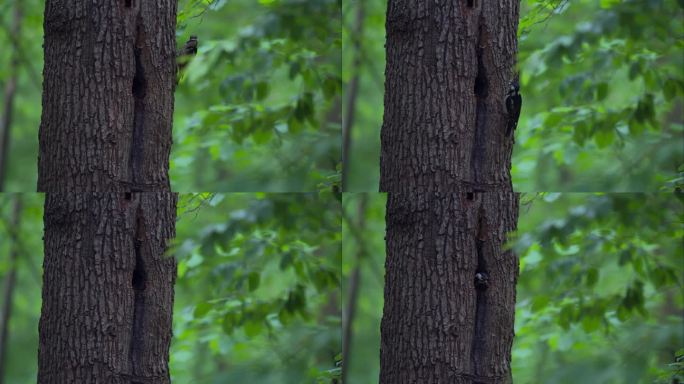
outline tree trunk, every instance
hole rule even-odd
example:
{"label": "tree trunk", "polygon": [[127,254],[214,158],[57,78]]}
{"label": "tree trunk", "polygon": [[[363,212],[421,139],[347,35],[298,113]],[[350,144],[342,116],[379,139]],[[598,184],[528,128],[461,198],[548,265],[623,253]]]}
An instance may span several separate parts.
{"label": "tree trunk", "polygon": [[44,240],[45,248],[38,372],[38,383],[170,383],[168,364],[172,327],[173,286],[176,274],[175,259],[164,256],[168,243],[175,235],[176,195],[171,193],[168,175],[176,65],[175,31],[177,0],[144,1],[140,0],[73,1],[68,5],[58,0],[47,0],[45,8],[43,114],[41,118],[38,191],[47,191],[44,218]]}
{"label": "tree trunk", "polygon": [[519,197],[512,190],[510,172],[513,137],[506,134],[507,120],[505,97],[515,74],[516,33],[519,14],[519,2],[515,0],[492,2],[469,0],[445,2],[406,0],[389,0],[387,14],[387,57],[384,119],[381,136],[381,191],[389,192],[387,206],[387,245],[385,302],[381,333],[381,364],[380,383],[509,383],[518,261],[517,256],[505,248],[507,233],[516,229]]}
{"label": "tree trunk", "polygon": [[46,196],[44,219],[45,252],[42,314],[39,329],[39,383],[170,383],[168,364],[172,317],[173,289],[176,273],[175,259],[164,256],[169,240],[175,236],[176,195],[169,193],[129,193],[59,194],[53,193]]}
{"label": "tree trunk", "polygon": [[350,160],[349,158],[351,149],[352,135],[356,110],[356,103],[359,85],[359,79],[361,68],[362,51],[363,27],[365,16],[365,2],[359,1],[356,5],[356,10],[354,26],[350,32],[352,43],[352,50],[353,58],[350,70],[352,76],[346,89],[345,115],[342,124],[342,132],[343,136],[342,145],[342,191],[349,191],[348,179]]}
{"label": "tree trunk", "polygon": [[[518,258],[509,250],[504,250],[506,234],[514,229],[517,221],[518,199],[514,193],[482,193],[474,195],[451,193],[438,196],[399,194],[392,193],[388,195],[387,212],[387,246],[385,304],[381,328],[381,366],[380,383],[510,383],[510,363],[515,303],[515,285],[518,273]],[[487,274],[486,285],[475,284],[477,273]]]}
{"label": "tree trunk", "polygon": [[519,0],[484,1],[480,0],[464,0],[444,2],[409,0],[389,0],[386,25],[387,33],[386,51],[387,55],[384,121],[381,136],[381,191],[455,191],[460,185],[478,191],[498,191],[511,189],[510,172],[513,136],[506,136],[505,97],[515,72],[514,65],[517,43],[516,34],[519,12]]}
{"label": "tree trunk", "polygon": [[140,0],[73,1],[68,4],[58,0],[47,0],[45,8],[45,19],[43,107],[39,136],[39,157],[38,190],[50,192],[96,191],[100,192],[169,190],[168,163],[172,136],[173,98],[176,50],[175,35],[177,0],[144,1]]}
{"label": "tree trunk", "polygon": [[365,247],[362,239],[360,233],[365,232],[365,217],[368,198],[368,194],[360,194],[358,205],[358,220],[353,222],[347,213],[344,207],[342,207],[343,220],[346,221],[350,231],[355,234],[355,238],[358,247],[355,251],[351,274],[348,281],[346,309],[343,313],[342,330],[342,337],[343,347],[341,376],[343,384],[351,382],[348,376],[351,359],[353,332],[352,327],[354,323],[358,301],[358,296],[361,279],[361,265],[362,259],[367,257]]}
{"label": "tree trunk", "polygon": [[9,156],[8,152],[11,135],[12,117],[19,73],[19,60],[20,42],[20,29],[22,21],[22,9],[20,1],[15,1],[12,19],[12,25],[9,36],[12,42],[11,55],[8,73],[3,96],[4,104],[2,120],[0,122],[0,191],[5,191],[5,181],[8,169],[7,165]]}
{"label": "tree trunk", "polygon": [[18,236],[20,229],[20,221],[22,210],[21,198],[19,194],[15,194],[13,198],[12,218],[8,225],[9,239],[10,244],[9,251],[9,269],[4,279],[4,283],[2,295],[2,309],[0,312],[0,384],[5,384],[6,371],[5,366],[7,358],[9,330],[9,323],[11,319],[16,280],[17,266],[17,260],[20,252]]}

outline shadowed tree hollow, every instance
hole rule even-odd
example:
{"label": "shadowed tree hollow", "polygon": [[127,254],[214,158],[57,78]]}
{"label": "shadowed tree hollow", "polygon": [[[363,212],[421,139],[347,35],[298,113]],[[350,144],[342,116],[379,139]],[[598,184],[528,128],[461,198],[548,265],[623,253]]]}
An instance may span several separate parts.
{"label": "shadowed tree hollow", "polygon": [[388,192],[387,213],[385,303],[381,328],[381,383],[507,383],[511,381],[510,367],[518,261],[517,256],[505,248],[507,234],[516,228],[518,213],[518,196],[513,192],[510,173],[513,136],[506,133],[508,117],[505,100],[515,74],[519,1],[511,0],[496,1],[466,0],[444,2],[408,0],[389,0],[386,24],[386,71],[384,117],[381,135],[381,191]]}
{"label": "shadowed tree hollow", "polygon": [[39,340],[38,383],[170,383],[168,366],[176,263],[174,258],[164,256],[170,241],[175,235],[176,195],[171,193],[168,173],[176,67],[175,31],[177,0],[144,1],[140,0],[72,1],[48,0],[45,5],[43,109],[39,135],[38,190],[46,193],[44,217],[44,269]]}

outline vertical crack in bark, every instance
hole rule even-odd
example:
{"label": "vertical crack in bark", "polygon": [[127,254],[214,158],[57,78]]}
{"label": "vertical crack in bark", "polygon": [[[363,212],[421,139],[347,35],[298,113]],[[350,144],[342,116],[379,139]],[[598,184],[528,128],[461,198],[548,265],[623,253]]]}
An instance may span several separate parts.
{"label": "vertical crack in bark", "polygon": [[486,140],[487,134],[487,107],[486,100],[488,96],[489,86],[486,69],[483,62],[484,47],[482,47],[483,41],[483,26],[482,20],[479,29],[478,40],[476,43],[477,65],[477,73],[474,84],[474,92],[476,100],[476,111],[475,128],[470,163],[471,172],[470,179],[476,185],[480,183],[480,170],[485,163],[487,146]]}
{"label": "vertical crack in bark", "polygon": [[144,162],[145,154],[144,152],[145,148],[144,142],[145,100],[147,84],[144,67],[142,61],[143,29],[141,20],[139,17],[136,31],[137,35],[134,50],[135,68],[135,72],[132,83],[132,95],[134,99],[134,109],[133,126],[130,149],[130,160],[129,162],[132,191],[142,191]]}
{"label": "vertical crack in bark", "polygon": [[437,13],[435,3],[434,1],[428,1],[427,6],[427,24],[425,27],[426,36],[424,40],[423,47],[425,54],[425,61],[428,67],[436,73],[437,69],[437,47],[439,44],[439,27],[437,19]]}
{"label": "vertical crack in bark", "polygon": [[[147,273],[142,252],[145,244],[145,229],[144,214],[142,209],[139,204],[136,213],[133,243],[135,263],[131,281],[134,297],[134,310],[132,323],[131,338],[129,349],[130,368],[132,377],[139,377],[143,375],[140,371],[140,362],[144,349],[143,343],[144,339],[145,296],[145,292],[147,281]],[[139,381],[132,380],[131,383],[134,384]]]}
{"label": "vertical crack in bark", "polygon": [[[475,320],[471,350],[471,374],[476,378],[474,384],[480,383],[479,379],[486,372],[483,359],[487,352],[486,338],[485,331],[487,327],[487,305],[486,280],[483,286],[478,287],[476,281],[476,305]],[[476,274],[483,274],[487,279],[487,267],[484,252],[484,247],[488,232],[484,209],[482,205],[479,207],[477,234],[475,242],[477,261]],[[479,202],[483,204],[483,200]]]}

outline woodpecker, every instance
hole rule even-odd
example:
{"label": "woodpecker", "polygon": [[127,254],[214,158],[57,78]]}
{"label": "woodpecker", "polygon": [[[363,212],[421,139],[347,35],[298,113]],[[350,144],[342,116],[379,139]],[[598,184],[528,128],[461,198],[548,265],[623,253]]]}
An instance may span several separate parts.
{"label": "woodpecker", "polygon": [[478,272],[475,274],[475,278],[474,282],[476,289],[480,290],[484,290],[487,289],[489,282],[489,277],[487,273],[485,272]]}
{"label": "woodpecker", "polygon": [[176,60],[178,72],[177,71],[176,85],[180,82],[182,76],[181,72],[184,68],[190,62],[190,57],[196,55],[198,43],[197,36],[191,35],[189,39],[184,45],[181,49],[177,50],[176,56]]}
{"label": "woodpecker", "polygon": [[193,35],[191,35],[189,39],[180,50],[177,51],[177,57],[190,55],[194,56],[197,52],[197,48],[198,44],[197,36]]}
{"label": "woodpecker", "polygon": [[520,76],[516,75],[511,83],[505,102],[508,117],[507,118],[507,125],[506,136],[510,136],[517,126],[520,114],[522,102],[521,96],[519,92],[520,87],[519,82],[519,77]]}

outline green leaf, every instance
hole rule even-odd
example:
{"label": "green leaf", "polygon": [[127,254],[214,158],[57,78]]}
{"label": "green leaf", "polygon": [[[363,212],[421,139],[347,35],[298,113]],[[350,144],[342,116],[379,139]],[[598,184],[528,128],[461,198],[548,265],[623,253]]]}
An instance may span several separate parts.
{"label": "green leaf", "polygon": [[561,113],[552,112],[548,113],[544,121],[544,126],[548,127],[552,127],[555,126],[562,121],[566,114],[562,113]]}
{"label": "green leaf", "polygon": [[587,271],[586,278],[586,283],[588,288],[593,288],[598,280],[599,275],[599,271],[595,268],[591,268]]}
{"label": "green leaf", "polygon": [[300,63],[295,61],[290,66],[289,73],[289,77],[291,80],[295,78],[300,72],[301,68],[301,64]]}
{"label": "green leaf", "polygon": [[251,292],[255,290],[259,287],[260,283],[260,274],[257,272],[251,272],[248,277],[248,283],[249,291]]}
{"label": "green leaf", "polygon": [[632,257],[632,255],[630,251],[628,250],[623,250],[620,254],[618,262],[618,265],[622,266],[631,261]]}
{"label": "green leaf", "polygon": [[565,304],[562,308],[559,314],[558,319],[558,323],[564,330],[568,330],[571,323],[574,319],[574,313],[573,304]]}
{"label": "green leaf", "polygon": [[281,271],[284,270],[289,267],[292,263],[294,259],[294,255],[291,251],[283,254],[283,255],[280,262],[279,267]]}
{"label": "green leaf", "polygon": [[225,334],[230,335],[232,334],[235,328],[238,324],[238,315],[233,312],[229,312],[224,315],[222,323],[222,328]]}
{"label": "green leaf", "polygon": [[642,134],[645,129],[645,125],[640,122],[633,116],[633,117],[629,122],[629,130],[631,135],[636,136]]}
{"label": "green leaf", "polygon": [[601,323],[601,318],[598,316],[593,315],[589,315],[583,317],[581,322],[583,330],[588,333],[589,333],[599,328],[599,327]]}
{"label": "green leaf", "polygon": [[339,87],[340,79],[336,77],[330,76],[324,80],[322,90],[323,88],[324,97],[328,100],[332,99],[336,94]]}
{"label": "green leaf", "polygon": [[260,144],[259,145],[267,143],[271,138],[273,136],[273,132],[272,130],[267,128],[265,130],[262,126],[262,128],[257,130],[252,134],[252,138],[256,144]]}
{"label": "green leaf", "polygon": [[608,146],[613,142],[614,138],[614,131],[611,129],[601,129],[594,135],[594,139],[596,143],[599,148],[604,148]]}
{"label": "green leaf", "polygon": [[545,308],[548,304],[550,301],[550,297],[545,295],[538,295],[540,296],[536,296],[532,299],[532,303],[531,310],[534,312],[538,312]]}
{"label": "green leaf", "polygon": [[197,305],[193,313],[194,318],[201,318],[205,316],[212,308],[212,304],[211,304],[207,302],[202,302]]}
{"label": "green leaf", "polygon": [[596,90],[596,97],[598,101],[601,101],[605,99],[608,93],[608,83],[604,82],[602,82],[597,85]]}
{"label": "green leaf", "polygon": [[269,84],[265,81],[261,81],[257,83],[256,88],[256,97],[258,101],[264,100],[268,95],[269,93]]}
{"label": "green leaf", "polygon": [[243,328],[245,332],[245,334],[249,337],[254,337],[260,334],[264,325],[261,322],[257,321],[249,321],[244,324]]}
{"label": "green leaf", "polygon": [[316,288],[319,292],[323,291],[326,287],[328,283],[328,274],[323,270],[318,270],[312,275],[312,280]]}
{"label": "green leaf", "polygon": [[634,80],[637,76],[637,75],[641,73],[641,64],[637,61],[630,66],[630,67],[628,76],[630,80]]}
{"label": "green leaf", "polygon": [[665,82],[664,84],[663,91],[665,97],[667,101],[671,101],[676,95],[677,91],[677,85],[676,81],[670,78],[668,78]]}

